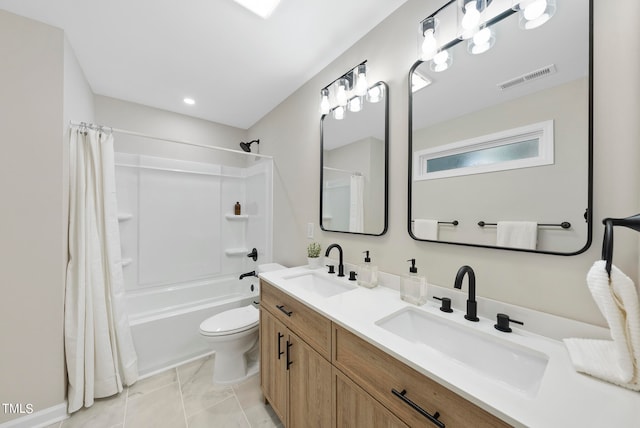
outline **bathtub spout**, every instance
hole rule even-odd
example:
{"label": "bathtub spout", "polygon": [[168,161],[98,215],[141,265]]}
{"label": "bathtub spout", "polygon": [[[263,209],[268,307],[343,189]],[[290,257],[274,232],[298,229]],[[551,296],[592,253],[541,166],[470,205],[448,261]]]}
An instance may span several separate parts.
{"label": "bathtub spout", "polygon": [[257,277],[258,277],[256,271],[250,271],[252,272],[245,273],[240,275],[239,278],[241,280],[246,277],[252,276]]}

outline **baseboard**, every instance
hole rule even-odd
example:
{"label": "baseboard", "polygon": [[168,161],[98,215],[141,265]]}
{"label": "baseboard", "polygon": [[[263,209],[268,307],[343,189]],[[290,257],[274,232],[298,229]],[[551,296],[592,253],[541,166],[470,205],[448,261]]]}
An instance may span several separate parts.
{"label": "baseboard", "polygon": [[68,418],[69,416],[67,412],[67,405],[66,401],[64,403],[38,411],[28,415],[22,416],[4,423],[0,424],[0,428],[40,428],[47,427]]}

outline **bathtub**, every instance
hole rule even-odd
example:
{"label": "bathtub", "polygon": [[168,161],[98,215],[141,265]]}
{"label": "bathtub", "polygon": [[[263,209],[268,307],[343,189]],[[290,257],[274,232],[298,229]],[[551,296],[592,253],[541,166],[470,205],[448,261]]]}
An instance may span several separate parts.
{"label": "bathtub", "polygon": [[259,281],[254,277],[238,280],[238,275],[218,277],[218,278],[131,292],[126,293],[127,308],[132,335],[138,358],[138,368],[140,377],[146,377],[155,373],[212,353],[205,341],[201,339],[198,328],[201,322],[207,318],[226,310],[247,305],[258,299]]}

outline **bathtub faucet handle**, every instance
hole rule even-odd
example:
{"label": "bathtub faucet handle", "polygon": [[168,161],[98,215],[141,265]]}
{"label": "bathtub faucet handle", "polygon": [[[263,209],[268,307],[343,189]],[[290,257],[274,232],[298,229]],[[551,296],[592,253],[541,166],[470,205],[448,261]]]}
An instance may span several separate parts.
{"label": "bathtub faucet handle", "polygon": [[257,261],[258,257],[258,253],[256,248],[253,248],[251,252],[248,255],[247,253],[247,257],[252,258],[254,262]]}

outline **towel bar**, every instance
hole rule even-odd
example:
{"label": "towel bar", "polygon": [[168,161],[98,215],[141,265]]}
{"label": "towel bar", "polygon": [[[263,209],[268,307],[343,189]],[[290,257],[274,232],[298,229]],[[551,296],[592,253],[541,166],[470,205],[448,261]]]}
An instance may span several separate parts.
{"label": "towel bar", "polygon": [[[540,226],[547,227],[560,227],[564,229],[568,229],[572,226],[570,222],[563,222],[559,224],[538,224],[539,228]],[[482,221],[480,221],[477,223],[479,227],[492,226],[497,226],[497,223],[489,223]]]}
{"label": "towel bar", "polygon": [[[456,220],[448,222],[444,221],[438,221],[438,224],[450,224],[454,226],[456,226],[460,223]],[[411,220],[411,223],[414,223],[415,221],[416,220]]]}

